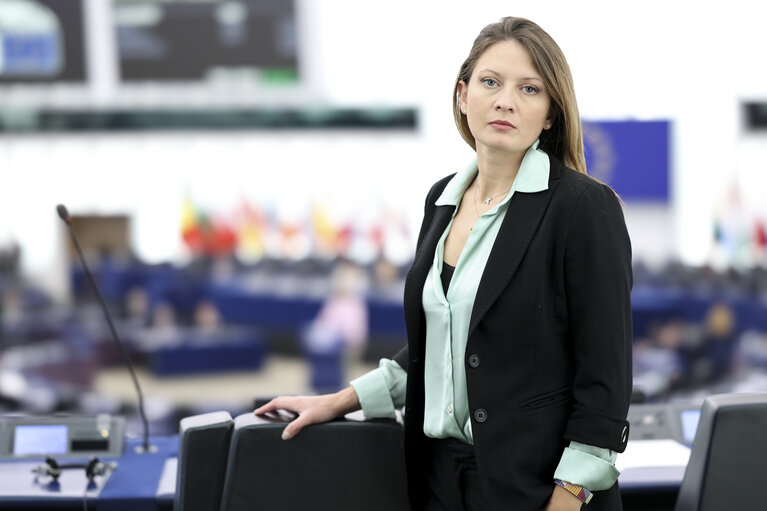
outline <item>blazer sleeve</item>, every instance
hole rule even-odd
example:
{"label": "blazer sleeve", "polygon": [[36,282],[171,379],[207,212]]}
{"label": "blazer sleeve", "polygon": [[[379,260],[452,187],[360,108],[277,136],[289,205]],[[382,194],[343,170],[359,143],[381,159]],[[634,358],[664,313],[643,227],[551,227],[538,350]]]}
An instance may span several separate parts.
{"label": "blazer sleeve", "polygon": [[574,406],[566,427],[565,438],[581,443],[623,452],[628,441],[629,424],[626,420],[632,390],[632,317],[630,293],[633,282],[631,262],[631,246],[619,200],[611,188],[597,182],[590,182],[578,199],[568,229],[565,253],[565,287],[569,324],[569,332],[575,364],[575,374],[573,388]]}

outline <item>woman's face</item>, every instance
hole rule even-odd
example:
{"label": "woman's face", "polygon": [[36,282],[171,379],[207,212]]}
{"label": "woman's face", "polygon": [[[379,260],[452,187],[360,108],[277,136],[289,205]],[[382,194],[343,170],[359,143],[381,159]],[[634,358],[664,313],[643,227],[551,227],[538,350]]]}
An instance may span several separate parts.
{"label": "woman's face", "polygon": [[517,41],[504,41],[493,44],[480,56],[468,84],[461,80],[458,85],[461,111],[467,116],[469,128],[476,141],[477,152],[524,153],[536,140],[543,129],[548,129],[552,121],[549,117],[551,100],[527,50]]}

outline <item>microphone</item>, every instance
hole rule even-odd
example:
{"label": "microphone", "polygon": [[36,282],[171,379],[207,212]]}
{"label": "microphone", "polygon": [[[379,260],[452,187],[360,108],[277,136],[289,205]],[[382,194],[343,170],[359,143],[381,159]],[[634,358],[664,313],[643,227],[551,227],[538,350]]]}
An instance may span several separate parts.
{"label": "microphone", "polygon": [[143,394],[133,367],[124,344],[119,337],[115,327],[110,313],[88,266],[77,238],[71,223],[71,219],[67,210],[63,204],[59,204],[56,208],[59,216],[67,226],[72,240],[76,248],[82,265],[89,281],[98,299],[112,334],[113,338],[118,345],[120,349],[124,362],[128,369],[134,384],[138,397],[138,403],[139,411],[143,424],[143,445],[136,448],[136,453],[142,453],[157,452],[157,447],[149,445],[149,429],[144,406]]}

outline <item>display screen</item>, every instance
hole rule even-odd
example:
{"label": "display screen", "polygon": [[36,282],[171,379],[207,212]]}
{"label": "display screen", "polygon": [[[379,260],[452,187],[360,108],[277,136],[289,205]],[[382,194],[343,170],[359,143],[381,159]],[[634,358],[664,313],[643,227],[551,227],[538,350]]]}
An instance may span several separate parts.
{"label": "display screen", "polygon": [[123,82],[148,81],[210,81],[242,83],[252,81],[281,85],[298,82],[298,60],[297,37],[294,2],[290,0],[242,0],[235,2],[201,0],[192,2],[179,0],[116,0],[114,4],[114,16],[120,76]]}
{"label": "display screen", "polygon": [[690,444],[692,443],[695,437],[701,414],[700,410],[686,410],[681,412],[682,430],[685,443]]}
{"label": "display screen", "polygon": [[14,441],[13,454],[17,456],[34,455],[42,455],[65,454],[68,450],[68,427],[64,425],[28,425],[24,426],[16,426],[14,434]]}
{"label": "display screen", "polygon": [[0,84],[15,83],[45,83],[68,82],[80,83],[85,81],[86,73],[82,0],[0,0]]}

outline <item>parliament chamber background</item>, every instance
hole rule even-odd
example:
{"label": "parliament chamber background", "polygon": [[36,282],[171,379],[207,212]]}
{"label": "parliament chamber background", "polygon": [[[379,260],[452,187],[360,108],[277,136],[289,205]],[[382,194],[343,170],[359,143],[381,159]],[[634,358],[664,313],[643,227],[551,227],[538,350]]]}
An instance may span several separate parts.
{"label": "parliament chamber background", "polygon": [[[256,426],[238,418],[272,395],[334,392],[406,343],[401,298],[429,186],[439,178],[475,164],[474,155],[455,130],[450,103],[454,77],[479,28],[506,15],[535,20],[559,42],[573,71],[590,174],[614,187],[622,199],[633,250],[634,389],[629,447],[617,460],[625,509],[674,509],[707,396],[767,392],[767,68],[758,65],[767,37],[751,4],[743,0],[696,5],[650,2],[622,6],[602,0],[509,6],[508,2],[391,2],[376,4],[343,0],[0,0],[0,443],[0,509],[82,508],[97,509],[170,509],[178,498],[180,420],[224,411],[247,431]],[[63,203],[142,386],[153,453],[139,454],[144,430],[131,377],[55,206]],[[85,468],[64,470],[58,482],[31,470],[43,467],[47,451],[60,463],[86,464],[96,454],[105,470],[89,483]],[[83,432],[79,443],[71,443],[73,431]]]}

